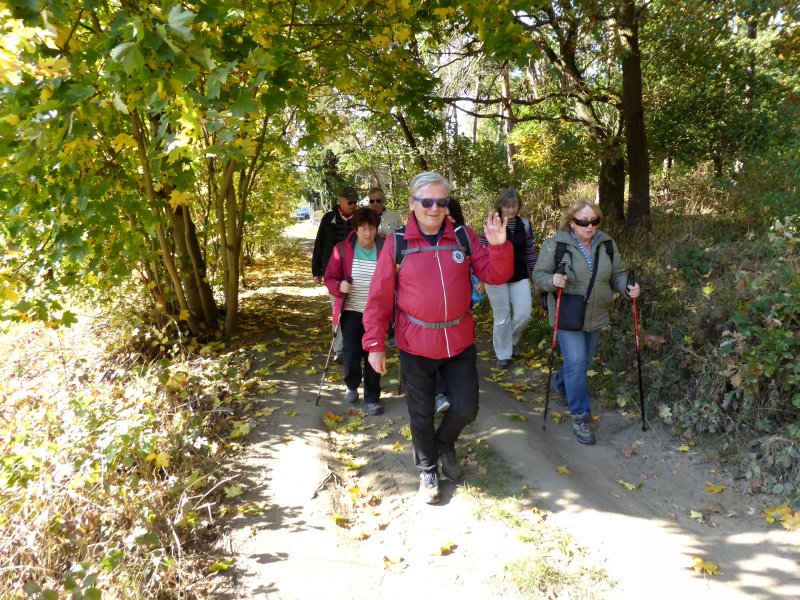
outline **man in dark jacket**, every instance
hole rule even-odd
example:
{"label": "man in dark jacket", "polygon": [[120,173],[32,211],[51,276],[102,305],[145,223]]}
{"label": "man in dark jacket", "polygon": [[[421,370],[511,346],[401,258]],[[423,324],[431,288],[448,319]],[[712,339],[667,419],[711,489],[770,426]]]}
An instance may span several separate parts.
{"label": "man in dark jacket", "polygon": [[[318,284],[322,284],[324,280],[324,274],[334,248],[337,243],[345,239],[347,235],[352,229],[351,219],[355,210],[356,204],[359,199],[357,191],[351,187],[344,187],[339,191],[337,207],[322,216],[316,237],[312,257],[312,275]],[[341,365],[342,337],[339,329],[334,342],[334,362]],[[335,296],[330,296],[332,305],[336,300]]]}

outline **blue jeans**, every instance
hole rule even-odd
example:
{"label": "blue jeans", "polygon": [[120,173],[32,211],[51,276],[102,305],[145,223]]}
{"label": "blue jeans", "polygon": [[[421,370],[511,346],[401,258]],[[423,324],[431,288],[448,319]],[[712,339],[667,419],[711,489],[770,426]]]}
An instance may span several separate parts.
{"label": "blue jeans", "polygon": [[590,332],[576,331],[566,331],[558,329],[557,334],[558,343],[563,360],[563,365],[561,370],[555,374],[554,385],[566,391],[570,413],[574,416],[591,416],[591,409],[589,401],[587,372],[599,340],[601,329]]}

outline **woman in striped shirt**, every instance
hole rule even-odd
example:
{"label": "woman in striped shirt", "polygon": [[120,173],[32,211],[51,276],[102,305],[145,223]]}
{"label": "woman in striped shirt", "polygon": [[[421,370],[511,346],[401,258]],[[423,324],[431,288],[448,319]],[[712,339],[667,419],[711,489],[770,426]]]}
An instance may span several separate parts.
{"label": "woman in striped shirt", "polygon": [[325,272],[325,283],[331,294],[340,299],[333,307],[333,324],[339,322],[343,338],[343,355],[344,379],[347,389],[345,399],[346,403],[355,404],[359,399],[358,388],[363,379],[366,410],[369,415],[380,415],[385,411],[380,403],[380,374],[374,371],[367,359],[368,353],[361,348],[364,329],[362,319],[372,279],[383,239],[377,235],[379,215],[368,208],[360,208],[354,212],[351,221],[354,229],[345,240],[336,245]]}

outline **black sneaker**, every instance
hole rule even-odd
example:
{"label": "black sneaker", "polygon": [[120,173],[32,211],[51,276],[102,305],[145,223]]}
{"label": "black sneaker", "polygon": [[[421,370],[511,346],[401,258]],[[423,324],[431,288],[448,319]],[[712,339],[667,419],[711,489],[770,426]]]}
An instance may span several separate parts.
{"label": "black sneaker", "polygon": [[566,391],[562,388],[558,387],[554,380],[551,384],[551,388],[554,393],[555,399],[558,404],[562,406],[568,406],[568,401],[566,395]]}
{"label": "black sneaker", "polygon": [[366,403],[366,411],[368,415],[376,416],[384,413],[384,407],[378,402],[373,403]]}
{"label": "black sneaker", "polygon": [[497,367],[500,368],[508,368],[510,367],[512,362],[511,359],[499,359],[497,362]]}
{"label": "black sneaker", "polygon": [[595,435],[591,430],[589,424],[591,417],[579,417],[573,419],[573,431],[578,441],[583,444],[591,445],[596,443]]}
{"label": "black sneaker", "polygon": [[332,362],[336,364],[341,365],[343,364],[343,358],[341,353],[335,353]]}
{"label": "black sneaker", "polygon": [[462,469],[457,459],[454,448],[444,449],[441,450],[441,461],[442,473],[449,479],[455,483],[462,476]]}
{"label": "black sneaker", "polygon": [[348,404],[353,404],[357,403],[359,399],[358,390],[354,390],[348,389],[346,393],[345,400]]}
{"label": "black sneaker", "polygon": [[419,497],[425,504],[437,504],[441,499],[441,493],[439,488],[438,475],[435,471],[433,472],[424,472],[420,473],[420,478]]}
{"label": "black sneaker", "polygon": [[515,360],[518,360],[522,358],[521,352],[520,351],[518,347],[514,346],[512,352],[512,354],[511,358]]}

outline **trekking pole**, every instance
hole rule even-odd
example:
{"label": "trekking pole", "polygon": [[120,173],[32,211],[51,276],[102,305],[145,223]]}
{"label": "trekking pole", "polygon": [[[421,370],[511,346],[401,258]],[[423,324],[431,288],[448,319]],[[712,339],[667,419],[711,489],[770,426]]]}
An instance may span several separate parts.
{"label": "trekking pole", "polygon": [[[637,361],[638,380],[641,410],[642,432],[647,430],[645,418],[645,404],[643,392],[643,386],[641,366],[641,360],[639,334],[638,321],[638,315],[636,298],[632,298],[633,306],[633,315]],[[627,286],[632,286],[636,285],[634,270],[632,268],[628,273]]]}
{"label": "trekking pole", "polygon": [[318,392],[316,399],[315,404],[318,407],[322,390],[334,347],[336,338],[341,321],[343,311],[347,300],[348,294],[343,292],[339,320],[336,324],[333,331],[333,337],[324,368]]}
{"label": "trekking pole", "polygon": [[[554,324],[551,343],[548,370],[548,376],[546,390],[545,404],[543,418],[543,424],[542,429],[546,431],[546,424],[549,401],[554,358],[557,339],[557,334],[561,300],[563,288],[558,288],[557,294]],[[562,259],[556,270],[557,274],[565,275],[565,263]]]}

